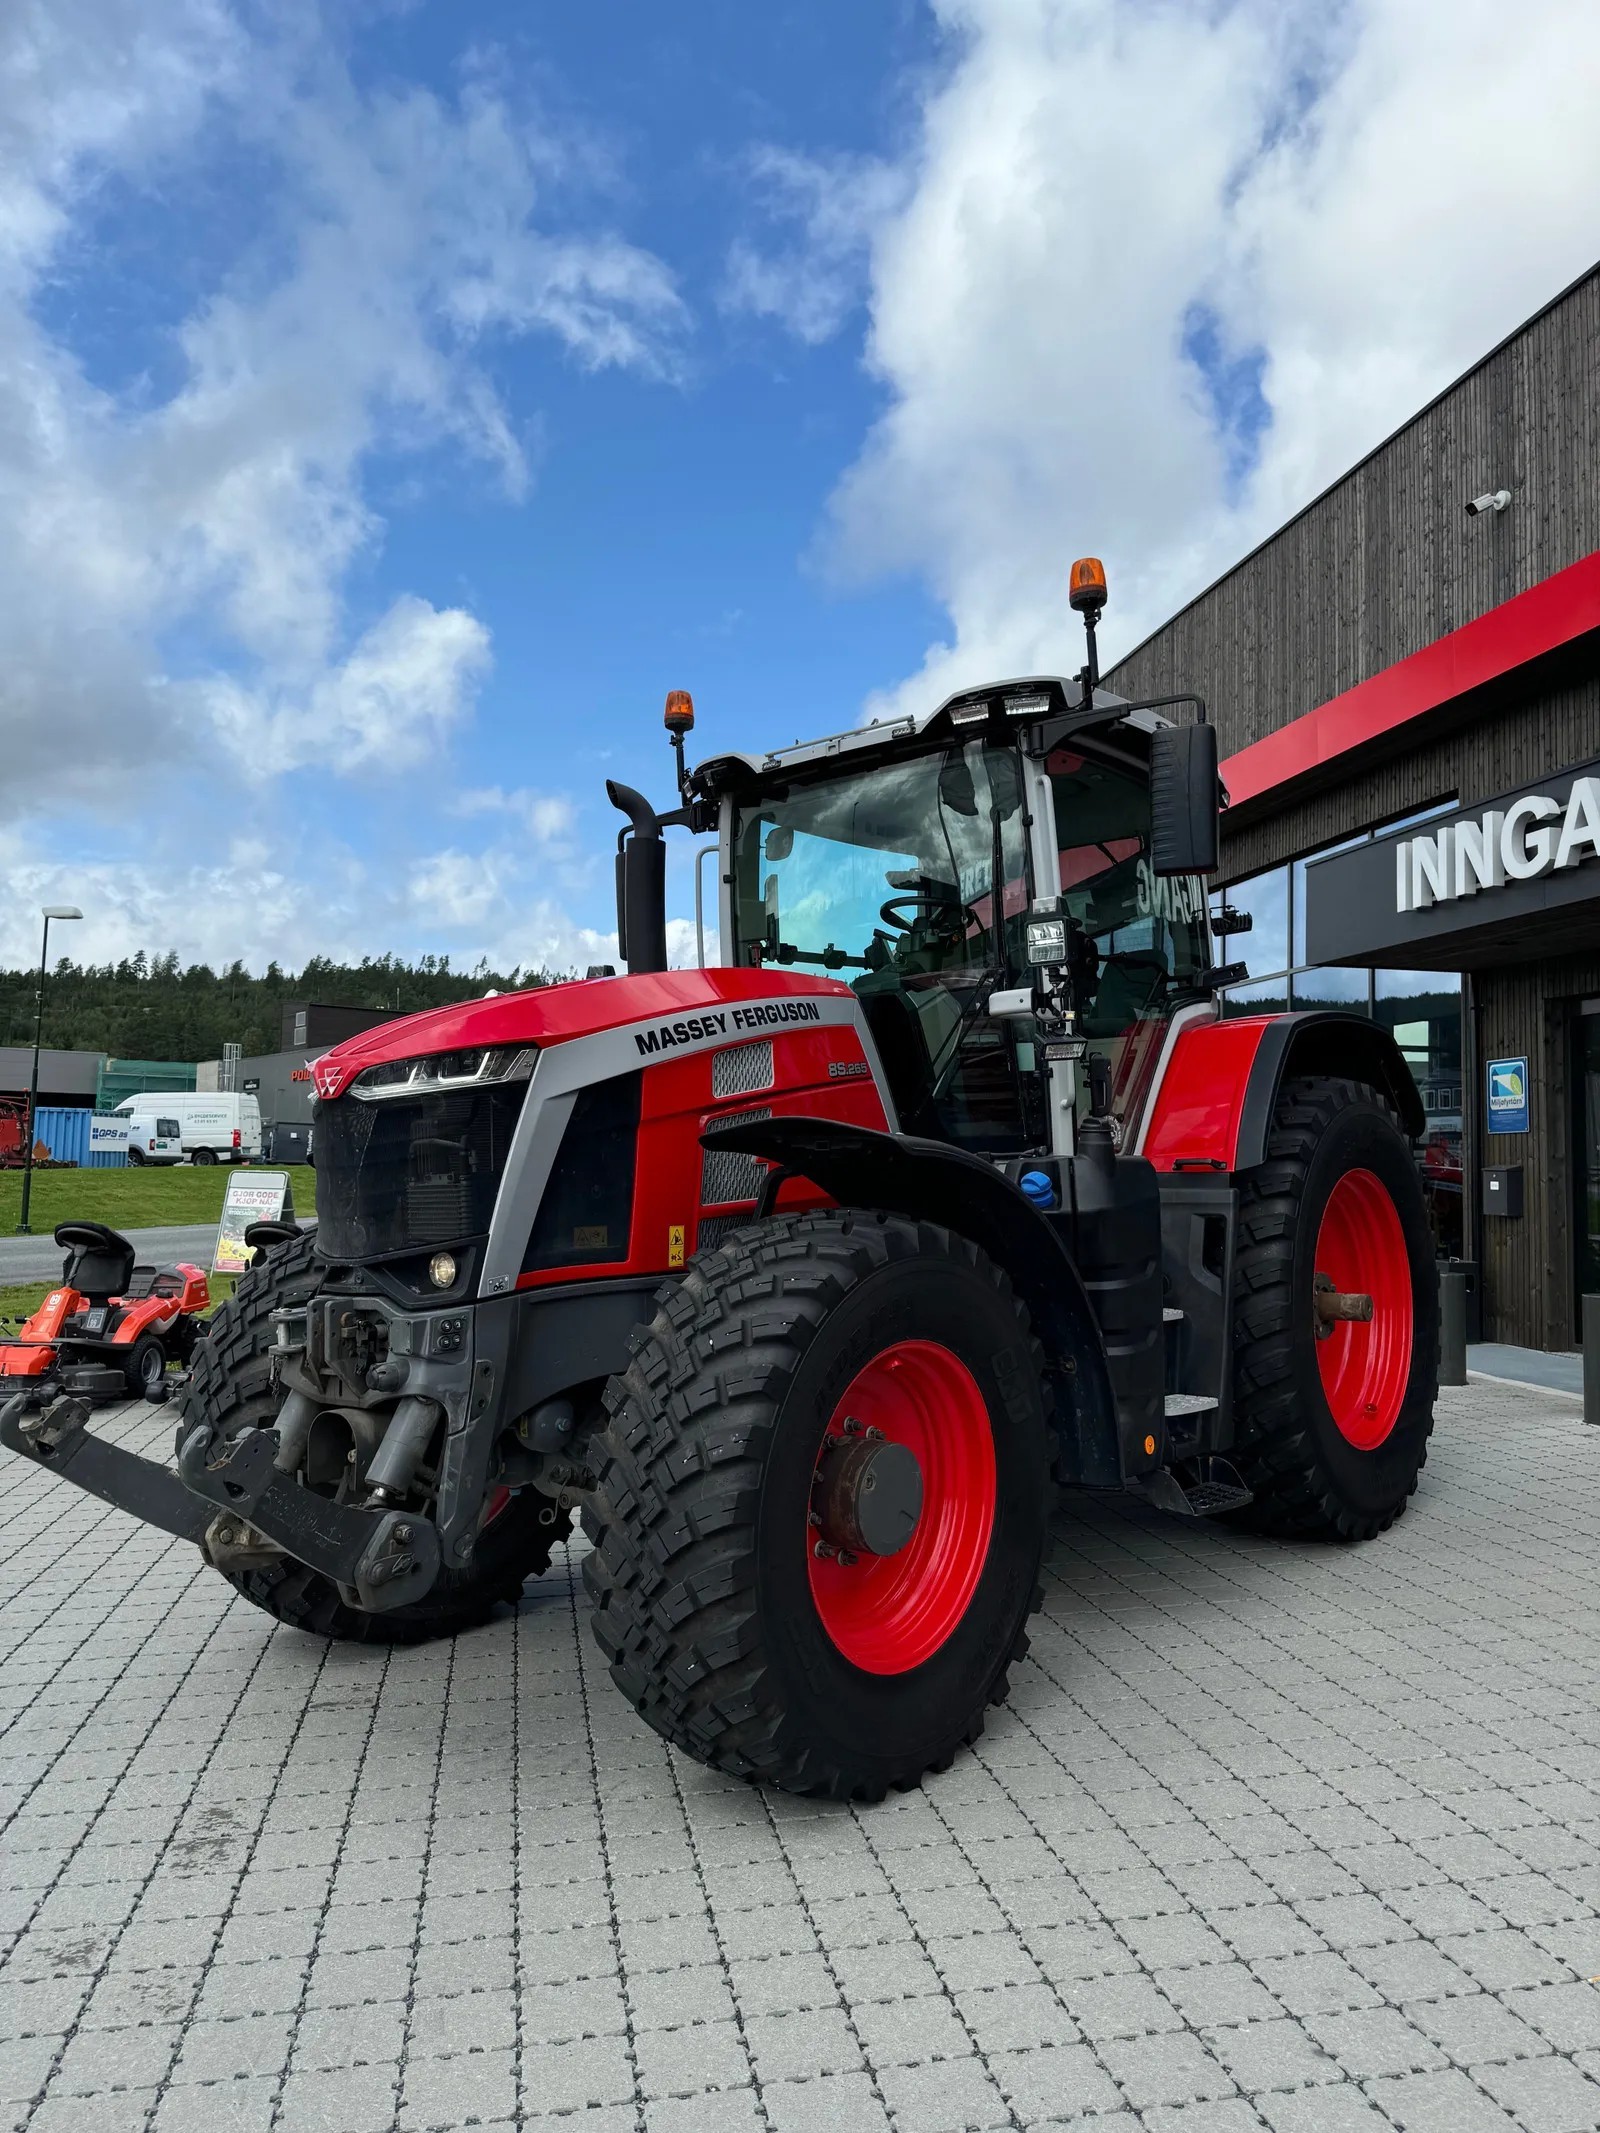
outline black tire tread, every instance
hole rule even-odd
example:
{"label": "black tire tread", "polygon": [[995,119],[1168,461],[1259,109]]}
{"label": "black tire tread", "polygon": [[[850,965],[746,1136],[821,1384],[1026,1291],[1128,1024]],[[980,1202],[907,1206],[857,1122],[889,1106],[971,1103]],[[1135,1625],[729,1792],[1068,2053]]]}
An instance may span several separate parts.
{"label": "black tire tread", "polygon": [[[459,1633],[484,1623],[499,1606],[515,1604],[527,1579],[548,1568],[555,1545],[567,1535],[570,1513],[543,1524],[547,1501],[523,1490],[486,1530],[470,1569],[443,1568],[433,1588],[417,1602],[387,1612],[371,1613],[347,1604],[333,1581],[288,1557],[267,1568],[222,1573],[242,1596],[288,1626],[342,1642],[412,1644]],[[271,1314],[279,1308],[307,1303],[321,1285],[324,1269],[315,1254],[315,1231],[306,1231],[258,1260],[241,1276],[232,1296],[213,1315],[206,1338],[199,1341],[180,1401],[178,1440],[200,1420],[223,1436],[270,1424],[276,1408],[270,1377]]]}
{"label": "black tire tread", "polygon": [[[1400,1129],[1392,1105],[1373,1087],[1340,1077],[1306,1077],[1289,1080],[1279,1096],[1264,1163],[1245,1177],[1241,1190],[1235,1262],[1233,1314],[1234,1397],[1238,1436],[1233,1458],[1256,1495],[1253,1503],[1231,1517],[1244,1527],[1285,1537],[1325,1537],[1348,1541],[1372,1539],[1402,1515],[1417,1480],[1386,1513],[1366,1517],[1345,1504],[1326,1469],[1293,1381],[1294,1318],[1305,1302],[1293,1290],[1293,1252],[1297,1210],[1311,1154],[1335,1115],[1354,1103],[1378,1108]],[[1425,1464],[1434,1419],[1430,1409],[1417,1468]]]}
{"label": "black tire tread", "polygon": [[[1005,1275],[968,1240],[935,1225],[870,1213],[832,1211],[775,1217],[735,1232],[656,1293],[654,1319],[632,1336],[632,1362],[605,1390],[607,1425],[595,1443],[598,1486],[583,1510],[584,1529],[594,1546],[582,1565],[594,1631],[615,1685],[655,1731],[712,1768],[794,1792],[861,1801],[917,1786],[926,1770],[941,1771],[983,1732],[986,1708],[1008,1694],[1008,1670],[1028,1649],[1021,1629],[975,1708],[958,1715],[943,1750],[920,1766],[867,1786],[803,1737],[771,1693],[758,1641],[751,1563],[752,1522],[768,1438],[799,1360],[829,1312],[867,1272],[898,1256],[936,1251],[980,1269],[1012,1302],[1040,1373],[1043,1357]],[[1042,1605],[1043,1586],[1034,1586],[1026,1613]]]}

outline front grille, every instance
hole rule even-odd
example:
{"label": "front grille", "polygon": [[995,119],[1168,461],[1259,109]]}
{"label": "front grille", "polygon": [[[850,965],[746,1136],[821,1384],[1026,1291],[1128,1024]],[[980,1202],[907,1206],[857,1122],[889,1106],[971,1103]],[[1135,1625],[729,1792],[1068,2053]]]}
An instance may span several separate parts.
{"label": "front grille", "polygon": [[371,1104],[346,1096],[314,1107],[318,1200],[318,1248],[322,1257],[358,1262],[467,1240],[486,1234],[528,1083],[502,1084]]}
{"label": "front grille", "polygon": [[[766,1164],[756,1157],[729,1149],[705,1148],[702,1159],[701,1204],[707,1206],[757,1200],[767,1170]],[[772,1117],[770,1106],[745,1110],[716,1121],[720,1125],[762,1121]]]}
{"label": "front grille", "polygon": [[774,1053],[772,1040],[765,1039],[726,1048],[714,1053],[712,1061],[712,1092],[715,1099],[737,1096],[772,1087],[774,1079]]}

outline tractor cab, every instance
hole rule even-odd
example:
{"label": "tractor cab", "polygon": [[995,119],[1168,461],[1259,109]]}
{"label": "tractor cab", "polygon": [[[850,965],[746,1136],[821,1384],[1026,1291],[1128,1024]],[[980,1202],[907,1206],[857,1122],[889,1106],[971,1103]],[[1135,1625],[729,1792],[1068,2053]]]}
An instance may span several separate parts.
{"label": "tractor cab", "polygon": [[[994,1154],[1070,1149],[1091,1107],[1112,1118],[1119,1141],[1135,1135],[1166,1029],[1182,1010],[1215,1014],[1204,882],[1198,873],[1165,871],[1154,840],[1150,713],[1126,711],[1103,696],[1085,708],[1081,683],[1032,677],[954,698],[925,721],[863,731],[761,760],[722,757],[699,773],[720,807],[724,960],[741,967],[815,970],[844,978],[861,1002],[903,1131]],[[1070,1117],[1052,1134],[1048,1045],[1070,1048]]]}

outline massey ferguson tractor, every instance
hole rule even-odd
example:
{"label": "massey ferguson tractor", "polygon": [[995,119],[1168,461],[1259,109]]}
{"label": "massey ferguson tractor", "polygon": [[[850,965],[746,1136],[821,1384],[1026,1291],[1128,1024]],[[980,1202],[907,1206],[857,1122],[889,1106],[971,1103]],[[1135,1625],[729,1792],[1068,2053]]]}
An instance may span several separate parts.
{"label": "massey ferguson tractor", "polygon": [[[684,764],[689,698],[667,698],[681,804],[667,816],[619,785],[618,921],[626,972],[427,1011],[352,1038],[315,1062],[319,1227],[275,1242],[217,1314],[180,1391],[175,1470],[92,1434],[85,1406],[58,1392],[23,1394],[0,1417],[7,1446],[198,1547],[250,1603],[320,1637],[403,1640],[461,1631],[517,1597],[582,1514],[594,1628],[618,1689],[665,1738],[717,1769],[799,1791],[869,1801],[943,1767],[977,1735],[1026,1644],[1057,1487],[1107,1492],[1292,1538],[1368,1539],[1403,1512],[1425,1456],[1437,1386],[1436,1268],[1414,1154],[1422,1107],[1392,1039],[1365,1019],[1332,1013],[1223,1018],[1206,905],[1220,803],[1215,735],[1197,698],[1124,703],[1098,687],[1094,646],[1105,577],[1091,560],[1071,574],[1089,645],[1083,673],[973,687],[928,712],[791,748]],[[722,963],[666,968],[663,825],[715,838]]]}

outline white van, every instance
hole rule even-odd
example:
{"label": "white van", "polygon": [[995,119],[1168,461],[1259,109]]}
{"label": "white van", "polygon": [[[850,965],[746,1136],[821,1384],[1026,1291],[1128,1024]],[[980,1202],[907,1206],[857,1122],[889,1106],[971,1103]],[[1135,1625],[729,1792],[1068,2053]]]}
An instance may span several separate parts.
{"label": "white van", "polygon": [[161,1092],[136,1093],[117,1107],[117,1115],[130,1117],[157,1114],[177,1124],[183,1154],[197,1165],[260,1159],[262,1144],[261,1115],[255,1095],[232,1092]]}
{"label": "white van", "polygon": [[169,1115],[135,1114],[127,1114],[128,1124],[127,1161],[133,1167],[175,1165],[181,1161],[183,1153],[180,1122]]}

